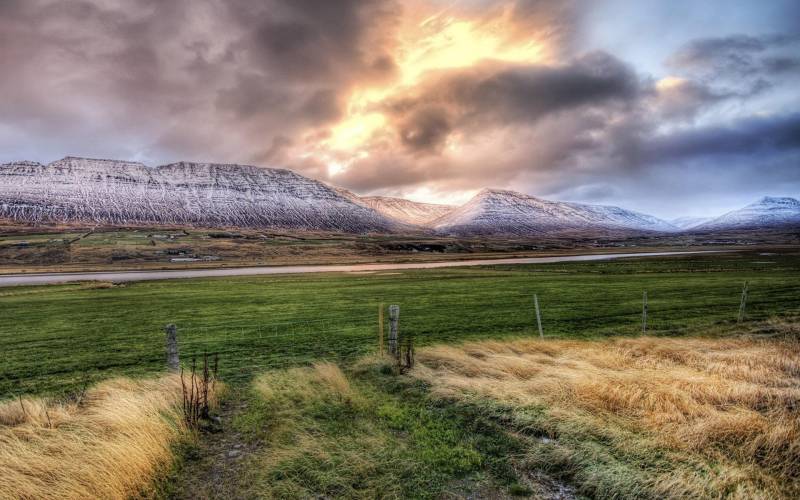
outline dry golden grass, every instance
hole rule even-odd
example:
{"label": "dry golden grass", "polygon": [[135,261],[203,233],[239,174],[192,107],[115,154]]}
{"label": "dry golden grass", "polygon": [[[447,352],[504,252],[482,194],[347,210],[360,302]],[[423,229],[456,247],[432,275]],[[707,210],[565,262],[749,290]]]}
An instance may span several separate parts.
{"label": "dry golden grass", "polygon": [[[344,478],[351,474],[370,478],[368,482],[375,481],[380,476],[369,456],[388,447],[387,436],[380,430],[356,423],[359,408],[364,412],[364,395],[352,387],[348,378],[336,364],[324,362],[310,366],[270,371],[256,378],[253,383],[254,391],[264,403],[264,414],[268,415],[268,422],[259,422],[258,426],[269,427],[269,432],[264,435],[265,445],[264,452],[259,454],[257,470],[261,472],[250,479],[255,490],[243,495],[249,497],[278,498],[302,498],[314,496],[306,488],[315,488],[294,476],[305,476],[305,471],[315,476],[315,482],[348,483]],[[353,419],[349,424],[363,430],[353,437],[344,428],[339,432],[326,426],[328,416],[335,421],[343,417],[342,412]],[[322,464],[341,463],[347,464],[339,468],[326,465],[320,468],[329,470],[310,473]],[[273,480],[275,475],[282,477],[280,481]],[[351,492],[342,496],[349,497],[356,493]],[[267,471],[266,479],[262,476]]]}
{"label": "dry golden grass", "polygon": [[310,368],[301,367],[284,370],[275,370],[255,379],[253,386],[256,392],[266,399],[270,399],[290,394],[295,401],[318,399],[333,396],[340,398],[353,397],[353,392],[347,377],[336,364],[327,362],[314,363]]}
{"label": "dry golden grass", "polygon": [[[513,408],[544,408],[545,418],[539,421],[540,431],[556,439],[585,432],[619,456],[639,456],[633,470],[649,470],[641,482],[650,494],[683,497],[779,498],[800,494],[800,344],[797,340],[797,323],[771,325],[787,335],[780,339],[762,340],[751,338],[705,339],[630,338],[601,341],[556,341],[520,340],[507,342],[485,341],[456,346],[437,346],[420,351],[414,374],[428,381],[437,393],[450,398],[476,400],[488,399]],[[645,457],[662,452],[669,454],[669,469],[659,470]]]}
{"label": "dry golden grass", "polygon": [[125,498],[146,493],[155,476],[172,462],[171,444],[184,429],[179,412],[181,394],[180,380],[176,375],[154,380],[115,379],[102,383],[87,391],[81,402],[59,403],[29,397],[0,404],[0,498],[46,499]]}

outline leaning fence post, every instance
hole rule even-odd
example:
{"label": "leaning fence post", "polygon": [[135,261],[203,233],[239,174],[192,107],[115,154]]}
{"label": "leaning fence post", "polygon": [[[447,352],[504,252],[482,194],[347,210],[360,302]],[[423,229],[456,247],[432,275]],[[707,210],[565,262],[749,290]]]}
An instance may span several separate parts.
{"label": "leaning fence post", "polygon": [[397,356],[398,352],[398,346],[399,330],[398,326],[400,309],[399,305],[390,305],[389,308],[390,328],[388,340],[390,355]]}
{"label": "leaning fence post", "polygon": [[643,298],[642,321],[642,334],[646,334],[647,324],[648,302],[646,289],[643,293]]}
{"label": "leaning fence post", "polygon": [[534,300],[536,316],[538,329],[539,334],[541,339],[543,339],[543,331],[541,321],[540,309],[537,294],[534,294]]}
{"label": "leaning fence post", "polygon": [[741,323],[743,320],[745,315],[746,309],[746,304],[748,292],[748,281],[745,281],[743,286],[738,317],[737,323]]}
{"label": "leaning fence post", "polygon": [[379,351],[381,356],[385,355],[384,354],[384,318],[383,303],[379,303],[378,312],[378,323],[379,345]]}
{"label": "leaning fence post", "polygon": [[166,346],[167,368],[176,372],[180,369],[177,333],[177,328],[175,324],[170,324],[165,327],[166,337]]}

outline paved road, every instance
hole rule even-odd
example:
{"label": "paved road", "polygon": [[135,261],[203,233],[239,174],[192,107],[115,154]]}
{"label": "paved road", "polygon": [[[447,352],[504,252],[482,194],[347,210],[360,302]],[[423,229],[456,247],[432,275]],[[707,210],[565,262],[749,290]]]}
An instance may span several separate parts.
{"label": "paved road", "polygon": [[0,286],[48,284],[82,281],[109,281],[120,282],[191,278],[310,273],[333,272],[361,272],[410,269],[424,269],[488,265],[550,263],[563,262],[608,260],[629,257],[666,256],[705,253],[711,253],[716,251],[686,251],[682,252],[660,252],[604,254],[493,259],[408,263],[375,263],[369,264],[281,266],[205,269],[128,271],[64,273],[14,274],[0,275]]}

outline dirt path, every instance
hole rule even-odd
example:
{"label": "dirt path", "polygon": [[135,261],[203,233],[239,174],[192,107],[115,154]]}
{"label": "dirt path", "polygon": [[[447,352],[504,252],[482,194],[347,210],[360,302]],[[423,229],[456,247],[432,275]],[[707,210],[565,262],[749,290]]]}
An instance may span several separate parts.
{"label": "dirt path", "polygon": [[[263,450],[263,443],[246,439],[234,429],[233,421],[248,409],[248,401],[239,392],[228,395],[220,404],[217,423],[211,431],[201,432],[194,447],[186,451],[183,462],[171,486],[169,498],[180,499],[216,499],[249,498],[254,496],[249,471],[258,464],[252,461],[255,455]],[[579,498],[574,488],[554,479],[543,472],[526,470],[514,464],[520,482],[529,489],[523,496],[542,500],[575,500]],[[476,481],[472,478],[455,479],[438,497],[443,500],[512,500],[520,497],[512,494],[505,488],[486,481]],[[538,439],[520,435],[510,430],[506,430],[511,435],[521,440]]]}
{"label": "dirt path", "polygon": [[248,461],[260,443],[245,442],[241,435],[233,429],[232,423],[235,417],[247,408],[247,404],[243,398],[233,395],[220,402],[217,421],[213,430],[201,432],[196,447],[188,452],[174,485],[174,499],[220,499],[241,498],[237,493],[241,488]]}

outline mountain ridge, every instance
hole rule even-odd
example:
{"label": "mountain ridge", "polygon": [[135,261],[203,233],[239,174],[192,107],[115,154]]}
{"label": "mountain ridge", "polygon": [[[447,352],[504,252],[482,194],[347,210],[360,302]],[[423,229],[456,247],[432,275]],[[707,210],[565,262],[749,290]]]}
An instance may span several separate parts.
{"label": "mountain ridge", "polygon": [[218,226],[268,227],[362,233],[373,232],[393,232],[397,223],[344,197],[321,182],[305,177],[286,169],[271,169],[246,165],[179,162],[149,168],[142,163],[72,157],[66,157],[46,165],[30,162],[17,162],[0,165],[0,217],[32,223],[57,222],[83,222],[109,224],[160,224]]}
{"label": "mountain ridge", "polygon": [[433,222],[433,226],[436,230],[455,235],[501,235],[522,236],[588,232],[608,233],[614,231],[657,232],[670,232],[678,229],[664,221],[652,216],[612,206],[596,205],[551,201],[509,190],[487,188],[482,190],[465,204]]}
{"label": "mountain ridge", "polygon": [[689,233],[737,229],[800,226],[800,202],[794,198],[765,196],[753,203],[715,218],[681,218],[670,221],[620,207],[548,200],[506,189],[485,188],[461,206],[417,202],[389,196],[360,196],[346,189],[326,184],[287,169],[225,163],[177,162],[151,167],[140,162],[68,156],[45,165],[37,162],[19,161],[0,165],[0,218],[29,223],[160,224],[174,225],[264,227],[355,233],[422,233],[457,236],[512,236],[516,237],[629,235],[661,233]]}

